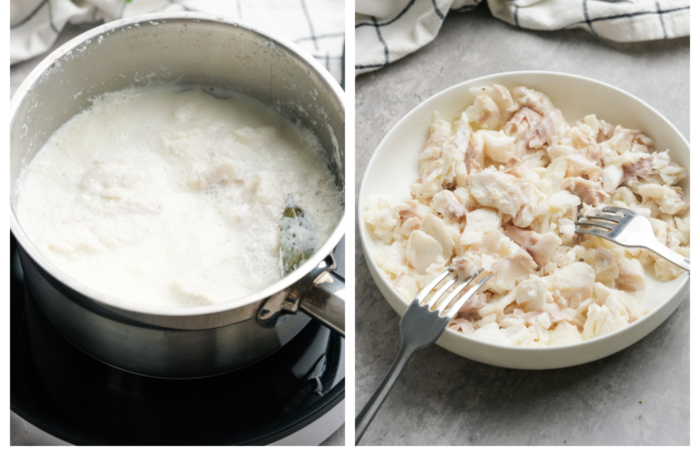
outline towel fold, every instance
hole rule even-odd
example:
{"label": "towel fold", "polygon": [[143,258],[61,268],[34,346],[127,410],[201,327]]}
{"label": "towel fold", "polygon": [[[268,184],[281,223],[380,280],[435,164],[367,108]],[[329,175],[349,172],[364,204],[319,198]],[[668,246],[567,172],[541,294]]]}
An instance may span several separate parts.
{"label": "towel fold", "polygon": [[[535,30],[556,30],[582,28],[599,37],[620,42],[628,42],[675,38],[689,35],[690,0],[487,0],[488,6],[494,17],[517,27]],[[448,12],[467,12],[479,6],[483,0],[388,0],[381,2],[370,0],[356,0],[356,22],[355,27],[356,49],[356,75],[378,69],[407,55],[426,45],[435,38]]]}
{"label": "towel fold", "polygon": [[135,0],[11,0],[10,64],[14,64],[42,54],[52,47],[62,29],[68,24],[97,25],[115,20],[149,13],[175,11],[188,11],[205,12],[233,18],[242,21],[290,40],[312,55],[342,84],[344,61],[344,0],[301,0],[297,1],[279,0]]}

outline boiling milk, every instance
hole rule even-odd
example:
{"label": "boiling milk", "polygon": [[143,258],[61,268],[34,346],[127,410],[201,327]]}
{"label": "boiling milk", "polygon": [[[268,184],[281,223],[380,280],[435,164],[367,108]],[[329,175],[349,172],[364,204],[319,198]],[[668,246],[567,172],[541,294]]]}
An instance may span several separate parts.
{"label": "boiling milk", "polygon": [[213,304],[242,298],[268,286],[283,278],[280,262],[280,225],[285,208],[291,201],[304,211],[316,231],[316,242],[319,247],[330,235],[342,214],[342,194],[338,191],[317,137],[258,102],[238,94],[221,100],[200,89],[164,86],[123,90],[102,96],[89,108],[71,119],[55,132],[25,170],[19,184],[16,208],[18,221],[36,247],[62,271],[83,284],[127,301],[148,305],[179,307]]}

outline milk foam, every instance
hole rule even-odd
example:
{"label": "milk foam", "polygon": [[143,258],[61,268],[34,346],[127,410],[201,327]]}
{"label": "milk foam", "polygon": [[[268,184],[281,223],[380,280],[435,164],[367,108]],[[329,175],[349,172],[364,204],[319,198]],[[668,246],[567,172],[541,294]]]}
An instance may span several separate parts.
{"label": "milk foam", "polygon": [[71,119],[53,134],[29,165],[18,190],[17,215],[21,225],[36,247],[58,268],[81,283],[124,300],[142,304],[178,307],[219,303],[238,299],[267,287],[282,278],[280,263],[280,225],[287,201],[291,197],[304,212],[317,232],[317,247],[326,241],[342,214],[342,193],[338,192],[317,138],[308,130],[298,126],[253,99],[238,95],[220,100],[201,90],[176,86],[161,86],[125,90],[100,96],[91,107]]}

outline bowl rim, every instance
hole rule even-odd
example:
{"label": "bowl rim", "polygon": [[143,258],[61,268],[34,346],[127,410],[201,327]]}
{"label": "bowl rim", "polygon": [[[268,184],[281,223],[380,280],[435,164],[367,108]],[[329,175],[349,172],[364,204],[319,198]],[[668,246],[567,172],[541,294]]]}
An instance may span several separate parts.
{"label": "bowl rim", "polygon": [[[645,107],[665,123],[680,138],[686,147],[686,151],[690,152],[690,146],[687,140],[673,124],[649,104],[637,97],[621,89],[607,83],[587,77],[567,73],[551,71],[511,71],[491,74],[467,80],[448,87],[423,100],[397,121],[386,133],[375,149],[365,169],[363,176],[357,201],[357,220],[364,258],[369,268],[375,283],[380,284],[407,308],[409,304],[395,289],[385,276],[383,271],[368,253],[368,231],[363,219],[364,214],[363,207],[368,194],[366,190],[367,174],[378,156],[379,151],[386,143],[391,134],[413,115],[417,113],[425,104],[440,96],[446,95],[451,91],[456,90],[467,84],[472,84],[498,77],[532,75],[554,76],[588,82],[613,90],[629,98]],[[643,325],[654,315],[665,308],[667,304],[680,294],[689,291],[689,272],[680,276],[685,278],[679,286],[662,302],[634,323],[608,334],[576,343],[557,346],[528,347],[500,344],[473,338],[469,335],[447,328],[443,334],[460,341],[459,346],[480,345],[493,349],[524,352],[543,352],[566,349],[579,349],[586,346],[593,345],[607,339],[611,339],[620,334],[632,332]],[[393,307],[389,300],[379,289],[382,296]],[[375,273],[379,275],[379,281]]]}
{"label": "bowl rim", "polygon": [[[113,295],[104,293],[87,286],[66,274],[44,256],[34,245],[25,233],[18,221],[10,198],[11,231],[24,251],[45,271],[62,284],[107,308],[151,316],[170,317],[189,317],[208,316],[241,308],[268,298],[292,285],[301,279],[331,253],[344,234],[344,225],[346,221],[346,206],[331,234],[313,255],[294,271],[275,283],[259,291],[241,298],[211,305],[180,307],[168,307],[150,306],[124,300]],[[192,21],[226,25],[246,30],[275,45],[284,49],[305,63],[318,77],[342,107],[343,122],[345,122],[345,108],[344,93],[337,81],[333,77],[318,61],[293,42],[275,33],[260,29],[242,21],[220,15],[198,12],[179,11],[147,14],[113,21],[91,29],[72,39],[45,57],[24,80],[12,98],[10,104],[10,124],[14,119],[19,106],[34,85],[53,64],[74,50],[94,39],[116,30],[127,29],[135,25],[142,26],[155,26],[163,22]]]}

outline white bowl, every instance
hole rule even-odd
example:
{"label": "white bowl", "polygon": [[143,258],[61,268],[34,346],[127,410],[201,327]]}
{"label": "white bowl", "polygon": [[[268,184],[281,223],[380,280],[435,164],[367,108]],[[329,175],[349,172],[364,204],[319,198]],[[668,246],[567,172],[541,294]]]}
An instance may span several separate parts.
{"label": "white bowl", "polygon": [[[397,313],[402,316],[409,304],[395,290],[388,279],[372,258],[373,254],[385,245],[370,233],[364,221],[365,206],[368,195],[382,194],[398,200],[410,199],[409,184],[420,176],[418,169],[418,158],[427,137],[432,115],[437,111],[441,119],[451,121],[474,101],[474,97],[468,88],[484,85],[500,84],[510,89],[521,85],[546,93],[569,123],[592,113],[612,124],[641,130],[651,137],[659,150],[670,149],[671,159],[688,170],[690,166],[689,144],[672,124],[645,102],[613,86],[584,77],[552,72],[510,72],[470,80],[447,89],[421,103],[396,124],[383,139],[370,160],[360,189],[358,219],[363,252],[371,273],[381,292]],[[664,282],[651,278],[651,286],[642,304],[643,309],[650,311],[643,318],[616,332],[576,344],[556,347],[524,348],[487,343],[447,328],[436,344],[461,356],[484,363],[514,369],[552,369],[578,365],[606,357],[633,344],[647,335],[667,319],[689,292],[689,274],[684,274],[675,280]],[[688,195],[688,177],[680,184]]]}

